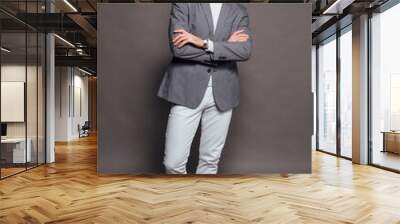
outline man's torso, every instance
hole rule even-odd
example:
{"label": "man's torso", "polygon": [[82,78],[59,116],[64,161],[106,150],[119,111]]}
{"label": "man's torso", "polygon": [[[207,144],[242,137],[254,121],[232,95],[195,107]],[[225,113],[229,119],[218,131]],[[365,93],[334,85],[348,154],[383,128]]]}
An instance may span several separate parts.
{"label": "man's torso", "polygon": [[[238,105],[239,101],[239,81],[236,61],[231,61],[217,62],[212,66],[197,62],[174,59],[167,70],[158,95],[163,98],[173,103],[186,106],[190,108],[194,108],[198,106],[210,82],[210,77],[212,77],[213,92],[217,106],[221,111],[229,110]],[[209,3],[182,3],[187,5],[187,31],[203,39],[209,39],[215,42],[222,41],[227,41],[232,33],[238,30],[240,18],[243,14],[237,3],[227,3],[221,4],[220,10],[214,10],[214,14]],[[213,18],[213,14],[218,19]]]}

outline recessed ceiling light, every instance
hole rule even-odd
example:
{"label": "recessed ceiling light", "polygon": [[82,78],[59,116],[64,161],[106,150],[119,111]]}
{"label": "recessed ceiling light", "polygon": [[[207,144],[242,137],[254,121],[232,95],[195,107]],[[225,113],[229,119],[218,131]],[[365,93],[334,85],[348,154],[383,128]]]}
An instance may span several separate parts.
{"label": "recessed ceiling light", "polygon": [[9,53],[11,52],[12,51],[4,47],[1,47],[1,51],[8,53]]}
{"label": "recessed ceiling light", "polygon": [[[345,8],[353,2],[355,1],[353,0],[337,0],[332,4],[325,10],[324,10],[323,14],[339,14],[343,12],[339,12],[339,7],[343,9],[344,8]],[[342,9],[341,11],[343,11]]]}
{"label": "recessed ceiling light", "polygon": [[78,71],[79,70],[84,73],[90,76],[94,75],[93,74],[85,70],[78,67]]}
{"label": "recessed ceiling light", "polygon": [[63,0],[65,4],[67,4],[74,12],[78,12],[78,10],[67,0]]}
{"label": "recessed ceiling light", "polygon": [[75,45],[68,41],[62,37],[56,34],[53,35],[63,42],[73,48],[76,48]]}

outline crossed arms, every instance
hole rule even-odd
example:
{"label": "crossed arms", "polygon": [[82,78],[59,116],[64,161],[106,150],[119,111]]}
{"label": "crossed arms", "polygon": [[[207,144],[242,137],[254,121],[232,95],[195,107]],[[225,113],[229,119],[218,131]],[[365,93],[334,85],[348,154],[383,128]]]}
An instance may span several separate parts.
{"label": "crossed arms", "polygon": [[228,40],[224,41],[218,41],[212,42],[212,47],[211,51],[209,50],[205,40],[190,33],[188,18],[189,9],[187,4],[174,3],[172,7],[169,31],[170,44],[171,50],[174,56],[175,57],[187,60],[196,61],[202,63],[210,63],[218,61],[245,61],[250,57],[251,47],[251,40],[249,26],[249,19],[247,14],[240,17],[240,21],[238,21],[238,30],[232,33]]}

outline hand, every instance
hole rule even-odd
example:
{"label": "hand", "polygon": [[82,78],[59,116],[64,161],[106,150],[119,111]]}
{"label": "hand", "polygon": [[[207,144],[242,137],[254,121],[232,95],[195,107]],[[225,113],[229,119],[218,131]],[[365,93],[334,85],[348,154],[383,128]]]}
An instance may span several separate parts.
{"label": "hand", "polygon": [[240,30],[235,32],[229,37],[228,42],[245,42],[249,39],[249,35],[245,33],[244,34],[244,30]]}
{"label": "hand", "polygon": [[197,47],[200,48],[204,48],[204,40],[188,32],[183,29],[178,29],[173,32],[179,34],[175,36],[173,40],[174,46],[180,48],[187,44],[192,44]]}

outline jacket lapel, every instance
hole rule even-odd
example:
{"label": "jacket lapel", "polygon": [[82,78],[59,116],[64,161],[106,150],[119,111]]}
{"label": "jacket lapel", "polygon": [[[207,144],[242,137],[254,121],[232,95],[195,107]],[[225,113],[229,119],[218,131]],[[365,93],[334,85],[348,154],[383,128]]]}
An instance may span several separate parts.
{"label": "jacket lapel", "polygon": [[227,3],[223,3],[222,6],[220,14],[218,19],[217,26],[215,33],[215,37],[217,38],[221,38],[222,33],[223,35],[223,31],[224,27],[223,26],[231,11],[231,4]]}
{"label": "jacket lapel", "polygon": [[209,29],[209,36],[212,37],[214,36],[214,31],[213,33],[214,28],[212,16],[211,9],[209,3],[199,3],[203,11],[206,18]]}

